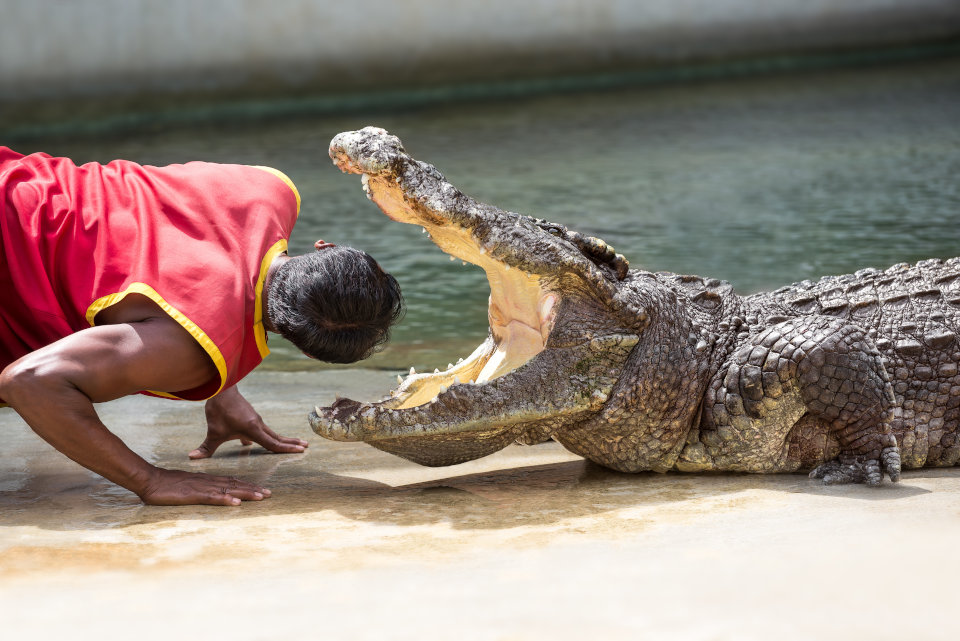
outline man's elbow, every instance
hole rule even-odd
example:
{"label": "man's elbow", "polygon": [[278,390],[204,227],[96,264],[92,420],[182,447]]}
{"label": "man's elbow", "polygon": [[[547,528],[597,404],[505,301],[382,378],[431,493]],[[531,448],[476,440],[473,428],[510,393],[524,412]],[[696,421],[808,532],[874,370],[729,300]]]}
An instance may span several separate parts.
{"label": "man's elbow", "polygon": [[39,401],[49,397],[50,393],[66,385],[66,380],[63,374],[55,364],[50,359],[29,354],[9,365],[0,372],[0,397],[11,407],[16,408],[21,405]]}

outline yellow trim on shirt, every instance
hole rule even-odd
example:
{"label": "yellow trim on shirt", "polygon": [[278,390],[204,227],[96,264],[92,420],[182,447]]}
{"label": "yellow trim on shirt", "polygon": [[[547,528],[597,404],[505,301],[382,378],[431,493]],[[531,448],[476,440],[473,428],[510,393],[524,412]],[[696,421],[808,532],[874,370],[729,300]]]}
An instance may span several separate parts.
{"label": "yellow trim on shirt", "polygon": [[256,284],[255,289],[254,335],[261,358],[265,358],[270,352],[266,342],[266,333],[263,323],[263,300],[262,293],[268,271],[274,259],[281,253],[287,250],[287,243],[286,239],[281,239],[270,248],[262,259]]}
{"label": "yellow trim on shirt", "polygon": [[253,165],[252,167],[265,171],[279,178],[292,190],[296,198],[297,210],[297,216],[299,214],[301,203],[301,198],[298,190],[290,178],[282,172],[272,167]]}
{"label": "yellow trim on shirt", "polygon": [[[168,303],[150,286],[139,282],[131,283],[124,291],[97,298],[88,308],[85,315],[86,321],[94,327],[96,315],[104,309],[118,303],[129,294],[140,294],[148,297],[176,322],[187,330],[211,358],[217,368],[220,378],[220,384],[216,392],[209,397],[214,396],[222,390],[227,378],[227,368],[226,363],[219,349],[211,339],[194,323],[178,310]],[[177,399],[181,398],[169,393],[147,390],[151,393],[168,398]]]}

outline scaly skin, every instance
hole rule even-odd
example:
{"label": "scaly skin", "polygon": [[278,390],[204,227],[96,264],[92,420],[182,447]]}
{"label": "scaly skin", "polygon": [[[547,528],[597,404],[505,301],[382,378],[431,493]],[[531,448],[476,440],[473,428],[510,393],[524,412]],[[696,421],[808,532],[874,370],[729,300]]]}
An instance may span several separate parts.
{"label": "scaly skin", "polygon": [[[904,468],[953,466],[960,457],[958,434],[960,387],[957,368],[960,357],[956,334],[960,320],[960,259],[922,261],[912,267],[902,263],[884,271],[868,269],[849,276],[826,277],[816,283],[805,281],[768,294],[759,294],[740,300],[741,311],[719,328],[737,336],[708,390],[698,432],[692,432],[677,467],[697,470],[701,451],[709,461],[709,469],[743,469],[751,471],[790,471],[806,469],[837,456],[877,460],[891,433],[898,441]],[[748,444],[751,429],[782,432],[783,439],[761,439],[772,448],[759,458],[738,453],[757,450]],[[818,472],[841,474],[833,464]]]}
{"label": "scaly skin", "polygon": [[388,399],[371,405],[343,399],[310,415],[315,432],[336,440],[360,440],[425,465],[449,465],[489,454],[516,440],[530,444],[551,437],[579,455],[616,470],[792,472],[804,470],[828,483],[862,482],[879,486],[885,473],[896,482],[902,467],[952,466],[960,459],[960,344],[960,259],[934,260],[795,284],[776,291],[741,298],[725,281],[628,269],[627,261],[604,242],[556,225],[475,202],[450,185],[436,169],[407,155],[397,138],[371,127],[338,135],[331,144],[330,155],[342,170],[363,174],[367,194],[391,219],[424,226],[441,250],[483,267],[491,284],[491,336],[467,361],[432,375],[411,374]]}

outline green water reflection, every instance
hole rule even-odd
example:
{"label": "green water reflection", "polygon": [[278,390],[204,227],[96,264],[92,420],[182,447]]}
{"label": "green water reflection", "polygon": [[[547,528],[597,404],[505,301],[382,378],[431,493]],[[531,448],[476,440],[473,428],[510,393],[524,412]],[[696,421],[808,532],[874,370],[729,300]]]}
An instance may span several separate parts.
{"label": "green water reflection", "polygon": [[[746,293],[802,279],[922,258],[960,254],[960,61],[948,60],[865,70],[824,72],[465,105],[290,122],[268,122],[240,129],[192,131],[92,143],[44,142],[44,150],[84,160],[106,161],[118,156],[156,165],[193,159],[273,165],[289,174],[300,188],[304,207],[291,244],[293,253],[307,252],[316,237],[365,248],[400,279],[410,309],[390,348],[365,364],[373,367],[434,368],[469,352],[486,335],[486,282],[480,269],[452,262],[421,235],[419,228],[390,223],[363,195],[358,177],[341,175],[326,158],[327,142],[339,131],[376,123],[401,136],[412,155],[436,165],[464,192],[502,208],[547,218],[605,238],[637,266],[725,278]],[[272,336],[273,353],[263,367],[281,369],[318,367]]]}

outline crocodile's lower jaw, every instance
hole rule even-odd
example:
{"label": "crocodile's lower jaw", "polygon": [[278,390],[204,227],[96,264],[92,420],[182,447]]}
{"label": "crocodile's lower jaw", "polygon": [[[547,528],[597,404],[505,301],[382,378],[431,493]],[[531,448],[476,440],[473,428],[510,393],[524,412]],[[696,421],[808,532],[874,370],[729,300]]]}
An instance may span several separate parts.
{"label": "crocodile's lower jaw", "polygon": [[543,351],[553,326],[560,296],[547,288],[542,278],[496,260],[490,256],[489,248],[479,246],[467,231],[424,216],[405,196],[401,189],[392,181],[362,174],[362,187],[367,194],[392,220],[421,226],[430,239],[454,260],[459,259],[477,265],[485,271],[491,292],[488,306],[489,336],[470,356],[433,373],[416,373],[412,367],[406,379],[399,377],[398,386],[383,406],[392,409],[403,409],[427,404],[452,385],[471,383],[482,384],[515,370]]}

